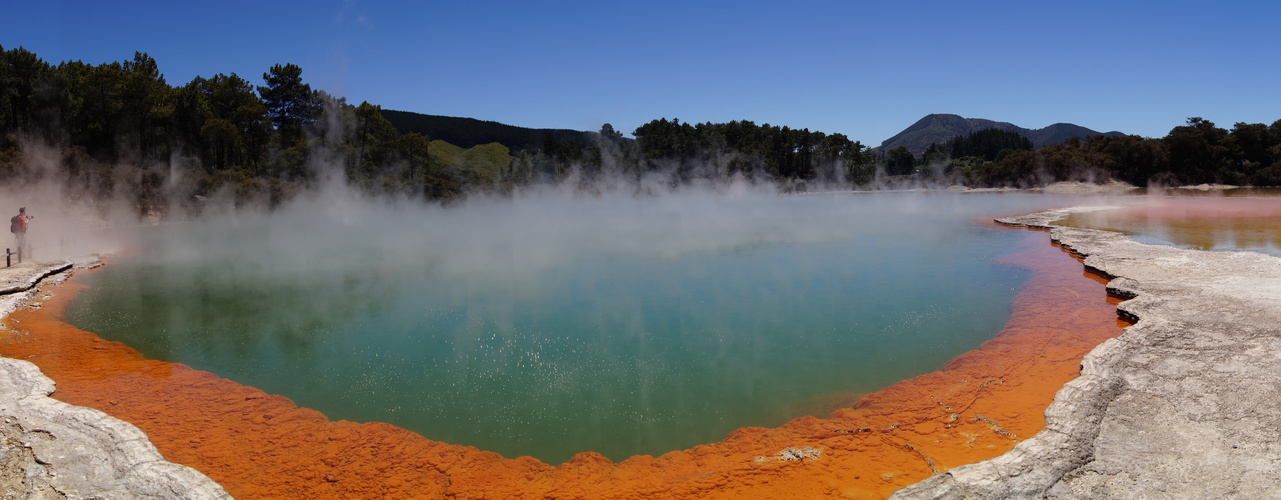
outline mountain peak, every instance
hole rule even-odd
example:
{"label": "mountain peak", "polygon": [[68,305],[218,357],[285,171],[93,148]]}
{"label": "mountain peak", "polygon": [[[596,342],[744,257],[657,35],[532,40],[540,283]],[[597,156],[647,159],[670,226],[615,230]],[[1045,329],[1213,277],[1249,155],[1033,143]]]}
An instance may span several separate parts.
{"label": "mountain peak", "polygon": [[[881,144],[880,151],[886,151],[903,146],[913,153],[919,155],[933,143],[941,144],[957,136],[969,135],[977,131],[994,128],[1017,133],[1026,137],[1038,148],[1045,145],[1061,143],[1071,137],[1085,137],[1102,133],[1078,125],[1067,123],[1058,123],[1039,129],[1027,129],[1010,123],[978,118],[967,118],[954,114],[929,114]],[[1125,135],[1118,132],[1109,132],[1103,135]]]}

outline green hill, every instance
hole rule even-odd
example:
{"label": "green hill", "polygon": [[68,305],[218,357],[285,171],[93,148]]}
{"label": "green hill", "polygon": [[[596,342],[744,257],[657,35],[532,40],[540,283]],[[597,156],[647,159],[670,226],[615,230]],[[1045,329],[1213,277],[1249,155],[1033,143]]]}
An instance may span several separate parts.
{"label": "green hill", "polygon": [[435,140],[430,143],[430,154],[434,163],[441,165],[447,165],[459,171],[474,173],[477,178],[487,183],[491,183],[496,180],[510,168],[513,158],[508,147],[495,142],[473,146],[465,149],[441,140]]}

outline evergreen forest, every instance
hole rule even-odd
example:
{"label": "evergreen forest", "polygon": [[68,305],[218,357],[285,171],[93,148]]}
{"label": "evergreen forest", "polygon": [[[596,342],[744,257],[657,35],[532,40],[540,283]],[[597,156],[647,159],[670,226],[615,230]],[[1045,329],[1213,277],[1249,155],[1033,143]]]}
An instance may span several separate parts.
{"label": "evergreen forest", "polygon": [[258,77],[218,74],[178,84],[167,83],[154,59],[140,51],[127,61],[92,65],[77,61],[50,64],[25,48],[0,49],[0,184],[18,187],[53,181],[71,198],[96,207],[124,199],[143,216],[162,218],[173,212],[198,213],[207,200],[228,198],[237,205],[277,205],[336,176],[367,194],[450,203],[474,193],[508,194],[529,186],[552,183],[590,192],[609,186],[644,190],[656,183],[673,189],[692,184],[719,185],[735,181],[774,184],[783,192],[913,186],[1036,187],[1059,181],[1107,182],[1114,179],[1140,186],[1154,183],[1166,186],[1208,183],[1281,187],[1281,120],[1267,124],[1236,123],[1230,130],[1193,117],[1161,138],[1090,136],[1034,149],[1026,137],[993,128],[932,145],[918,158],[904,147],[881,152],[839,134],[743,121],[695,124],[660,117],[635,129],[630,139],[607,123],[594,132],[524,128],[464,118],[441,117],[389,110],[368,102],[355,104],[311,87],[296,64],[277,64]]}

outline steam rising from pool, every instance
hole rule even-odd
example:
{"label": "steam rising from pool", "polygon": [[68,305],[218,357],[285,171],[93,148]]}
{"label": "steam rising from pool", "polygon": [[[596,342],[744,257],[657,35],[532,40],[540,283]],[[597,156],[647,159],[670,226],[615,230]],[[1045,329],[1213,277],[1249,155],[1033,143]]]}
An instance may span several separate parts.
{"label": "steam rising from pool", "polygon": [[737,186],[715,192],[688,188],[652,197],[615,192],[587,197],[552,189],[500,198],[472,198],[457,208],[365,200],[342,189],[322,190],[270,213],[212,212],[191,222],[144,229],[141,250],[89,278],[93,287],[67,311],[73,324],[137,348],[149,357],[183,363],[282,395],[335,419],[391,422],[435,439],[559,463],[579,451],[596,450],[617,461],[639,453],[657,454],[719,439],[738,426],[779,424],[787,419],[852,403],[856,395],[932,369],[989,338],[1002,326],[1023,273],[994,263],[1019,234],[972,223],[974,217],[1030,211],[1066,200],[1042,195],[933,193],[828,194],[791,196]]}

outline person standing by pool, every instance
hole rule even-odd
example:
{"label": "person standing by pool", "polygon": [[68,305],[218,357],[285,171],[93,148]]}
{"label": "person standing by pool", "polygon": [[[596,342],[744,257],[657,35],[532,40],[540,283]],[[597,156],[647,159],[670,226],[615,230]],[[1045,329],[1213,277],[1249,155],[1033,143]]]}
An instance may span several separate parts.
{"label": "person standing by pool", "polygon": [[27,216],[25,207],[21,207],[18,214],[11,219],[11,232],[16,235],[17,251],[19,257],[20,262],[26,246],[25,237],[29,221],[31,217]]}

